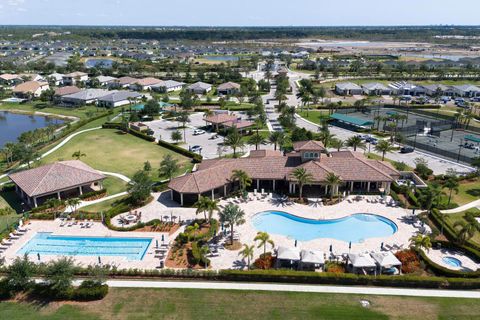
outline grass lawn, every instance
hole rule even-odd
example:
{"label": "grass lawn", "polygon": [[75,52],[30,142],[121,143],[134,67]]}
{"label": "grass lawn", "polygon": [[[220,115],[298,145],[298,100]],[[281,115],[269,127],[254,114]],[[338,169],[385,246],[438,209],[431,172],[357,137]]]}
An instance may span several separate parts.
{"label": "grass lawn", "polygon": [[23,104],[15,103],[0,103],[0,110],[19,110],[30,113],[38,112],[55,114],[58,115],[72,116],[84,119],[88,118],[88,115],[101,113],[106,110],[102,108],[97,108],[94,106],[86,106],[75,108],[70,108],[53,105],[48,104],[45,108],[37,108],[35,104],[44,104],[44,102],[38,101],[39,102],[27,103]]}
{"label": "grass lawn", "polygon": [[103,186],[107,191],[107,195],[111,195],[126,191],[126,187],[127,183],[124,181],[118,178],[111,176],[107,176],[107,177],[103,182]]}
{"label": "grass lawn", "polygon": [[[423,320],[438,319],[476,319],[480,311],[480,305],[476,299],[448,299],[350,295],[272,292],[177,289],[120,289],[113,288],[103,301],[86,303],[63,303],[37,304],[6,302],[0,303],[0,314],[2,319],[19,320],[35,318],[39,320],[48,319],[225,319],[353,319],[418,319],[420,315]],[[371,308],[362,308],[359,302],[362,298],[371,302]]]}
{"label": "grass lawn", "polygon": [[[378,154],[372,153],[368,153],[366,154],[367,158],[377,160],[382,160],[382,156]],[[384,161],[391,163],[393,165],[396,161],[389,159],[386,157],[385,156]],[[407,165],[406,167],[406,171],[413,171],[414,168]],[[373,147],[372,148],[373,150]]]}
{"label": "grass lawn", "polygon": [[312,122],[317,124],[321,124],[321,120],[324,119],[328,119],[328,115],[329,111],[327,110],[321,110],[311,111],[313,110],[308,111],[308,113],[305,109],[304,111],[297,112],[301,117]]}
{"label": "grass lawn", "polygon": [[[152,143],[131,135],[121,133],[114,129],[100,129],[81,134],[75,137],[62,147],[45,158],[40,161],[43,163],[48,163],[56,161],[72,159],[71,155],[78,150],[87,155],[80,159],[97,170],[119,173],[132,177],[136,171],[141,170],[146,161],[150,162],[154,173],[158,170],[161,159],[167,154],[171,154],[175,158],[179,160],[179,164],[182,168],[176,173],[182,173],[191,168],[190,159]],[[155,179],[160,180],[156,174],[152,174]]]}
{"label": "grass lawn", "polygon": [[95,213],[103,211],[106,211],[112,208],[113,204],[118,201],[128,198],[128,195],[120,197],[104,201],[81,208],[81,211],[90,212]]}
{"label": "grass lawn", "polygon": [[17,194],[13,191],[3,191],[1,192],[0,193],[0,209],[9,207],[13,209],[17,212],[21,212],[21,203],[20,199]]}
{"label": "grass lawn", "polygon": [[[0,216],[0,234],[2,234],[9,228],[19,220],[22,216],[13,214],[14,215],[6,215]],[[1,316],[1,311],[0,314]],[[0,237],[1,239],[1,235]]]}
{"label": "grass lawn", "polygon": [[[455,222],[464,220],[464,216],[467,211],[458,213],[450,214],[445,214],[444,216],[445,222],[446,222],[453,227],[455,223]],[[475,242],[476,244],[480,245],[480,232],[476,232],[471,241]],[[477,214],[477,216],[480,216],[480,210],[475,208],[467,210],[470,212],[473,212]]]}
{"label": "grass lawn", "polygon": [[[473,181],[461,182],[459,186],[459,191],[457,195],[453,190],[452,197],[452,201],[460,205],[460,206],[479,199],[480,197],[480,180],[476,179],[478,180]],[[448,198],[449,191],[447,188],[443,190]]]}

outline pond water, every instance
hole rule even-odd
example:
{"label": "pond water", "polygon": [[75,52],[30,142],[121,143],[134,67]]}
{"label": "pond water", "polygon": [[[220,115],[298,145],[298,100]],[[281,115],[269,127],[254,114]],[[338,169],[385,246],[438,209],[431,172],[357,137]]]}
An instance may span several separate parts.
{"label": "pond water", "polygon": [[41,116],[10,113],[11,112],[0,111],[0,149],[8,142],[16,142],[17,138],[24,132],[29,131],[40,128],[46,127],[52,125],[63,124],[65,121],[56,118]]}
{"label": "pond water", "polygon": [[238,56],[226,55],[215,55],[213,56],[207,56],[203,57],[207,60],[216,61],[238,61],[240,58]]}
{"label": "pond water", "polygon": [[111,68],[113,64],[114,60],[105,58],[107,59],[90,59],[86,60],[85,65],[88,68],[94,68],[92,67],[101,68]]}

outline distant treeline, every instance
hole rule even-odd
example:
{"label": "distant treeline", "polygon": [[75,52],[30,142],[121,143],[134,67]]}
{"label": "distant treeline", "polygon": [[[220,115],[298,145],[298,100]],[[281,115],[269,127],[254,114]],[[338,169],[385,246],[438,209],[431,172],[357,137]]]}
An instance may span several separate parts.
{"label": "distant treeline", "polygon": [[[386,26],[364,27],[360,26],[328,27],[131,27],[111,26],[107,27],[55,26],[0,26],[0,34],[12,34],[16,36],[25,36],[36,33],[48,31],[58,32],[70,30],[71,34],[63,37],[78,38],[129,39],[162,40],[204,40],[217,41],[221,40],[296,39],[314,37],[319,37],[329,39],[356,39],[384,41],[390,40],[403,41],[453,42],[458,43],[464,41],[457,39],[439,39],[433,37],[438,35],[463,36],[480,36],[480,26]],[[480,40],[471,40],[465,40],[465,43],[480,42]]]}

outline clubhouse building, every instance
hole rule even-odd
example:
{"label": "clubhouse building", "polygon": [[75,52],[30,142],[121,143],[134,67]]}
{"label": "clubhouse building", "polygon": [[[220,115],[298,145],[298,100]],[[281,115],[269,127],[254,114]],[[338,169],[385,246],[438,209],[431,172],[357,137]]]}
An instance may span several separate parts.
{"label": "clubhouse building", "polygon": [[231,180],[232,172],[236,170],[244,170],[253,180],[251,187],[253,189],[292,194],[298,194],[299,189],[292,172],[297,168],[304,168],[312,177],[312,183],[304,188],[304,194],[321,195],[328,194],[327,176],[332,173],[340,177],[341,183],[337,191],[353,192],[389,193],[392,182],[399,178],[401,174],[388,163],[377,160],[366,159],[361,153],[347,151],[327,152],[322,143],[317,141],[303,141],[294,143],[294,151],[284,155],[280,151],[266,150],[251,151],[249,157],[234,159],[227,158],[206,160],[199,164],[194,172],[180,177],[174,178],[169,184],[172,199],[182,205],[190,205],[196,202],[200,196],[207,196],[215,199],[226,196],[239,188],[238,182]]}

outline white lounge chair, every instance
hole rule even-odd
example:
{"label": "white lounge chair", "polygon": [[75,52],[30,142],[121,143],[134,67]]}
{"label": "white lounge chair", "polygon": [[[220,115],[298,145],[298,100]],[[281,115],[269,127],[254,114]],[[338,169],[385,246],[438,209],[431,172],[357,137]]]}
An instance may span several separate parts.
{"label": "white lounge chair", "polygon": [[10,239],[18,239],[21,237],[12,233],[10,233],[9,236]]}

